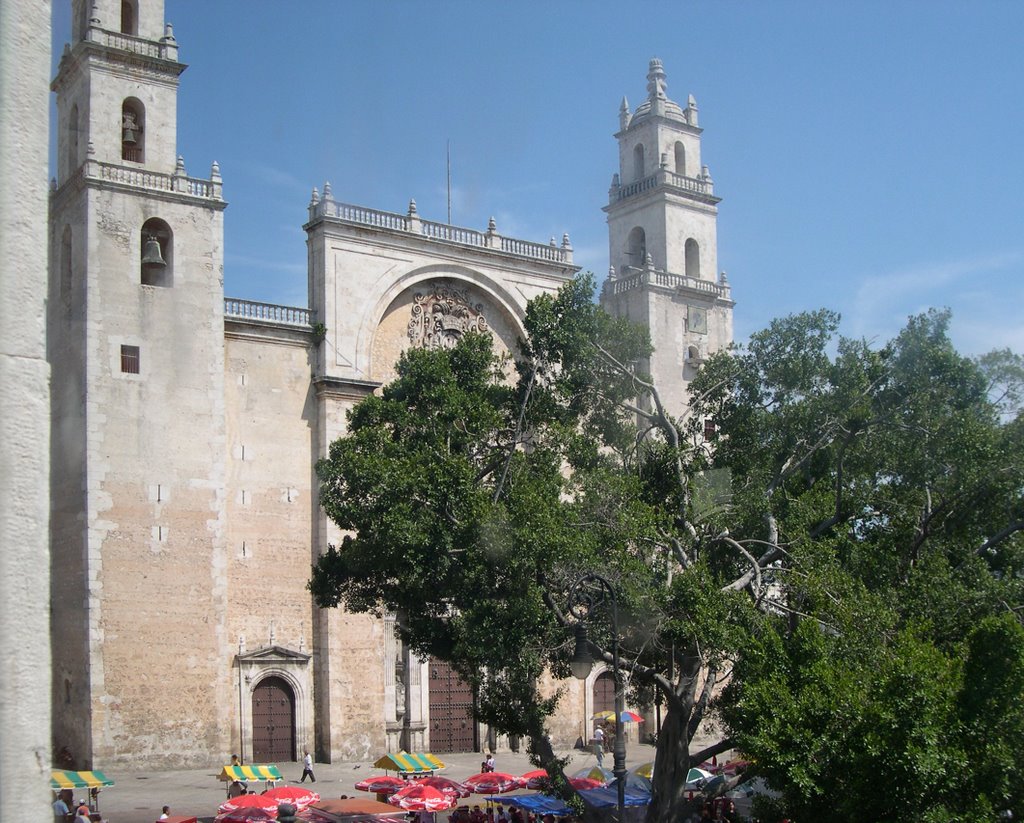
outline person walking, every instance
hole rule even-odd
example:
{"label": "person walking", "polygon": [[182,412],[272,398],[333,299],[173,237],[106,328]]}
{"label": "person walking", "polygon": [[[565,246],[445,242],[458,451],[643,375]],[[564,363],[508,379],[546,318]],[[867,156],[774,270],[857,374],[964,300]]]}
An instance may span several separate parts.
{"label": "person walking", "polygon": [[308,750],[304,748],[303,769],[302,775],[299,782],[303,783],[308,775],[311,779],[311,782],[316,782],[316,779],[312,769],[313,763],[312,758]]}
{"label": "person walking", "polygon": [[603,767],[604,739],[604,732],[601,726],[599,725],[595,727],[593,738],[594,744],[594,752],[596,756],[598,767]]}

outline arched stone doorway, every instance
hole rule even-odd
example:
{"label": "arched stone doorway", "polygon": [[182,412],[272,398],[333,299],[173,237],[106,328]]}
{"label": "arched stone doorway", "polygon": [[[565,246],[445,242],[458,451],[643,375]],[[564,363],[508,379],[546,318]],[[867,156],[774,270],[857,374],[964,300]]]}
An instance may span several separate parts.
{"label": "arched stone doorway", "polygon": [[269,676],[260,681],[252,691],[252,701],[253,761],[257,763],[274,763],[280,761],[295,761],[296,755],[295,695],[289,684],[281,677]]}

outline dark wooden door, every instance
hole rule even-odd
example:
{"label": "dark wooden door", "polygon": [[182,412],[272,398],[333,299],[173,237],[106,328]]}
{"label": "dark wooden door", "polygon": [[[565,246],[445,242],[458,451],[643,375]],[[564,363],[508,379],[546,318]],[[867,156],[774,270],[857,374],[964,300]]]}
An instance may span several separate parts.
{"label": "dark wooden door", "polygon": [[595,680],[593,687],[593,703],[594,713],[605,711],[615,712],[615,684],[613,672],[602,672]]}
{"label": "dark wooden door", "polygon": [[430,750],[435,753],[465,752],[479,750],[475,723],[472,716],[474,697],[471,686],[459,677],[447,662],[431,658],[429,666],[429,692]]}
{"label": "dark wooden door", "polygon": [[281,761],[294,761],[296,757],[295,736],[295,702],[293,690],[282,678],[272,676],[261,681],[254,690],[252,701],[253,762],[271,764]]}

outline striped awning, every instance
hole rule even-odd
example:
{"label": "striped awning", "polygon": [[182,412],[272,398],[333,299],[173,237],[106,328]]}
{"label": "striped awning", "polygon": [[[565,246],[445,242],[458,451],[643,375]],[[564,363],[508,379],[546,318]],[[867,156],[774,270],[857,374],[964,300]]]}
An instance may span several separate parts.
{"label": "striped awning", "polygon": [[265,765],[252,764],[248,765],[225,765],[218,779],[225,782],[239,781],[244,782],[269,781],[279,781],[283,780],[282,774],[276,765]]}
{"label": "striped awning", "polygon": [[420,773],[431,772],[447,767],[440,759],[429,753],[409,753],[405,751],[386,755],[380,758],[373,764],[375,768],[398,771],[402,773]]}
{"label": "striped awning", "polygon": [[55,790],[67,789],[96,788],[114,785],[114,781],[107,778],[102,771],[77,771],[53,770],[51,774],[51,788]]}

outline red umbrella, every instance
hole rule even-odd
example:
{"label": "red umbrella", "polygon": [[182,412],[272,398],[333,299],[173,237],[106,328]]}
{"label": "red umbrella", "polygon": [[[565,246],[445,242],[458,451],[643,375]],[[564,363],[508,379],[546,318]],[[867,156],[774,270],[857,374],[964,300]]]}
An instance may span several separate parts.
{"label": "red umbrella", "polygon": [[441,792],[454,798],[462,798],[469,797],[471,792],[467,787],[458,782],[443,776],[427,776],[413,781],[417,785],[429,786]]}
{"label": "red umbrella", "polygon": [[393,795],[388,802],[407,811],[426,811],[430,812],[443,811],[454,807],[457,803],[458,798],[444,793],[428,785],[412,784]]}
{"label": "red umbrella", "polygon": [[585,790],[603,787],[606,784],[601,781],[586,777],[575,777],[569,779],[569,782],[572,787],[577,790]]}
{"label": "red umbrella", "polygon": [[[272,812],[257,806],[240,807],[218,814],[215,819],[216,823],[267,823],[271,821],[276,821],[277,809],[276,804]],[[243,795],[242,797],[250,797],[250,795]]]}
{"label": "red umbrella", "polygon": [[300,810],[311,804],[318,802],[322,798],[319,794],[303,787],[293,786],[280,786],[264,791],[262,796],[273,799],[278,803],[289,803],[294,805]]}
{"label": "red umbrella", "polygon": [[250,811],[257,809],[271,813],[276,817],[277,808],[279,804],[278,800],[255,794],[245,794],[228,800],[218,808],[218,813],[222,814],[242,810]]}
{"label": "red umbrella", "polygon": [[543,769],[536,769],[523,774],[518,779],[521,787],[536,790],[546,787],[549,777],[547,771]]}
{"label": "red umbrella", "polygon": [[409,783],[404,779],[396,776],[386,775],[381,775],[368,778],[355,784],[355,788],[358,790],[377,793],[391,794],[405,787]]}
{"label": "red umbrella", "polygon": [[500,794],[518,789],[520,785],[517,777],[506,773],[496,772],[483,772],[472,775],[462,783],[473,792],[479,794]]}

